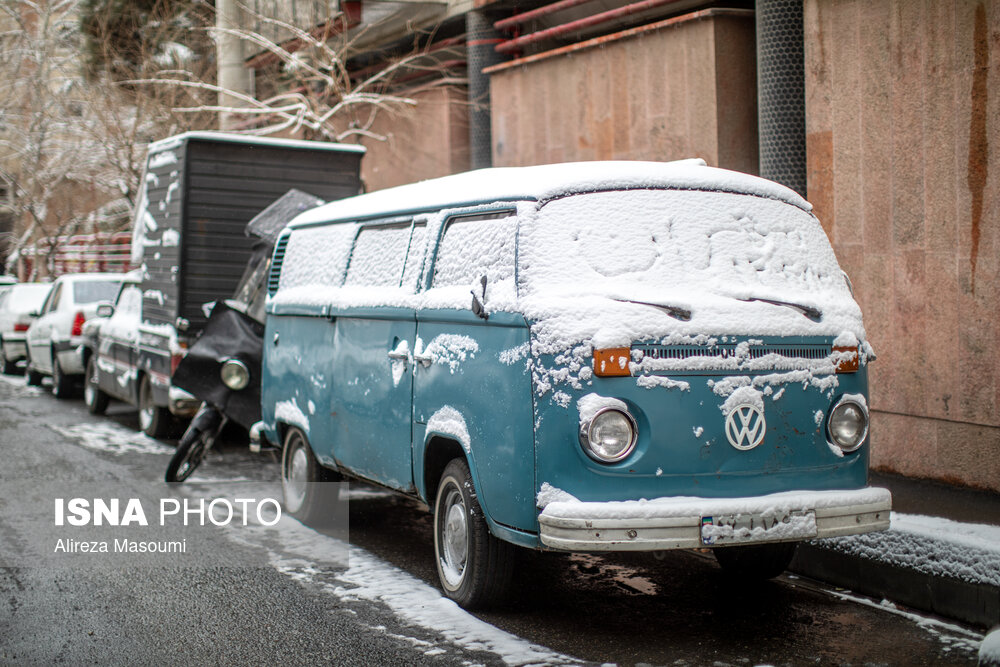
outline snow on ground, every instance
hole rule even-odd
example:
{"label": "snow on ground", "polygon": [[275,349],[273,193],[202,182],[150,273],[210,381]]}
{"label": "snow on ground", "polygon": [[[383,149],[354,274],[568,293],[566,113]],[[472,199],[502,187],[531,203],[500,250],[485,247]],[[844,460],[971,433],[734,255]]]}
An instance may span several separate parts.
{"label": "snow on ground", "polygon": [[956,624],[946,622],[901,609],[887,599],[880,602],[842,590],[828,590],[824,589],[826,593],[841,600],[882,610],[908,619],[950,648],[957,648],[972,652],[976,651],[982,638],[980,634]]}
{"label": "snow on ground", "polygon": [[1000,628],[997,628],[987,635],[981,643],[979,651],[979,664],[985,667],[992,667],[1000,665]]}
{"label": "snow on ground", "polygon": [[0,381],[13,386],[17,387],[26,394],[31,395],[38,395],[44,392],[45,390],[39,387],[26,386],[25,376],[11,376],[3,374],[0,374]]}
{"label": "snow on ground", "polygon": [[[284,515],[274,527],[254,526],[251,531],[235,530],[227,532],[233,539],[246,544],[280,544],[280,552],[271,551],[270,564],[280,572],[299,582],[312,586],[343,601],[367,601],[385,605],[402,621],[437,633],[447,642],[472,651],[486,651],[496,654],[508,665],[545,665],[576,664],[577,660],[521,639],[471,615],[452,601],[443,597],[438,589],[383,561],[365,550],[313,530]],[[316,567],[316,563],[330,562],[332,552],[347,553],[347,566],[329,571]],[[441,654],[441,645],[411,638],[406,638],[427,655]],[[637,580],[632,583],[638,590],[643,582]]]}
{"label": "snow on ground", "polygon": [[893,513],[891,517],[891,529],[887,531],[847,537],[826,539],[816,542],[818,546],[880,562],[916,570],[934,576],[950,577],[971,583],[1000,586],[1000,526],[961,523],[938,517]]}
{"label": "snow on ground", "polygon": [[175,450],[171,447],[140,432],[131,431],[112,422],[98,423],[83,423],[71,426],[48,425],[52,430],[68,438],[75,440],[88,449],[107,452],[119,455],[129,453],[152,454],[172,454]]}

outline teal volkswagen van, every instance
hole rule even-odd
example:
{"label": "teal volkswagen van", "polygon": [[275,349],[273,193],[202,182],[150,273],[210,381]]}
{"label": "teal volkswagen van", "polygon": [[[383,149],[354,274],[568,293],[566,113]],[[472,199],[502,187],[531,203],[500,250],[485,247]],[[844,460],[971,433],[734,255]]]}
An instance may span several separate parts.
{"label": "teal volkswagen van", "polygon": [[358,478],[419,498],[432,507],[437,567],[445,593],[467,608],[486,605],[501,597],[512,574],[512,551],[518,547],[587,552],[712,548],[723,568],[744,577],[773,577],[788,565],[798,541],[888,528],[891,495],[868,484],[867,366],[874,358],[850,284],[809,204],[789,189],[765,180],[688,161],[668,163],[599,162],[482,170],[381,191],[324,205],[294,219],[277,241],[270,274],[263,368],[263,417],[254,434],[281,448],[285,510],[309,520],[322,516],[328,506],[319,481]]}

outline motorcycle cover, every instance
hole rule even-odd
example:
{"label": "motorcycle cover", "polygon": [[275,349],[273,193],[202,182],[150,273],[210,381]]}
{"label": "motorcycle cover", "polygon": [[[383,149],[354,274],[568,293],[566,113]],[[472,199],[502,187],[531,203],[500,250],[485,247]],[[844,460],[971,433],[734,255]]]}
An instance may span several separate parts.
{"label": "motorcycle cover", "polygon": [[[225,302],[220,301],[215,304],[207,323],[200,336],[176,368],[172,380],[174,385],[188,392],[197,398],[219,409],[228,417],[245,428],[249,428],[261,418],[260,400],[261,386],[261,364],[263,344],[264,325],[232,307]],[[250,372],[249,384],[241,390],[235,391],[226,386],[221,380],[220,373],[223,363],[230,359],[237,359],[246,365]]]}

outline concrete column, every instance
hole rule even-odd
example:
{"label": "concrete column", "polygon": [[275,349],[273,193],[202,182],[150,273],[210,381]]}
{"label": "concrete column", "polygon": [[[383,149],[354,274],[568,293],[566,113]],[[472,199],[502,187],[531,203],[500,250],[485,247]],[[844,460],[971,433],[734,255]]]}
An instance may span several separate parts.
{"label": "concrete column", "polygon": [[804,45],[802,0],[756,0],[757,76],[760,175],[789,187],[805,197],[807,193]]}
{"label": "concrete column", "polygon": [[[252,91],[252,72],[244,66],[243,41],[236,35],[219,32],[217,42],[217,61],[218,65],[217,78],[218,85],[223,89],[249,95]],[[216,27],[234,30],[240,29],[239,10],[236,0],[216,0]],[[239,119],[236,114],[224,112],[219,114],[219,127],[223,130],[232,129]],[[225,107],[234,107],[245,106],[245,103],[229,94],[219,92],[218,105]]]}
{"label": "concrete column", "polygon": [[503,37],[493,28],[492,21],[483,11],[473,10],[466,13],[468,77],[470,164],[472,170],[492,166],[491,109],[489,75],[483,74],[482,69],[503,61],[504,57],[496,52],[494,47]]}

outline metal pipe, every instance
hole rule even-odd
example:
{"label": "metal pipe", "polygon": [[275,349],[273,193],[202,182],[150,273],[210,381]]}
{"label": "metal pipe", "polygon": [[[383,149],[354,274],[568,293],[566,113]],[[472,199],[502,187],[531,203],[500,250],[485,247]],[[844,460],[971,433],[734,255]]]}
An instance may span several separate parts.
{"label": "metal pipe", "polygon": [[627,16],[680,1],[678,0],[642,0],[642,1],[573,21],[529,34],[496,45],[496,51],[500,53],[509,53],[523,47],[546,39],[581,30]]}
{"label": "metal pipe", "polygon": [[532,10],[518,14],[512,16],[495,22],[494,27],[499,30],[506,30],[543,16],[593,1],[594,0],[560,0],[560,1]]}

